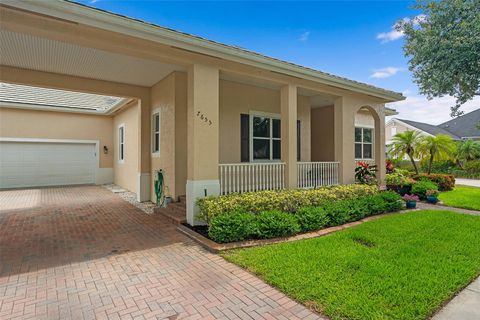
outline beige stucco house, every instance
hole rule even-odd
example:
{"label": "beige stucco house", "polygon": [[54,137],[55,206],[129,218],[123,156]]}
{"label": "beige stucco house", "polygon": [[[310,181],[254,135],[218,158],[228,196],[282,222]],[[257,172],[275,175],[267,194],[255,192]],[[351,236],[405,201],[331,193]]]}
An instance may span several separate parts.
{"label": "beige stucco house", "polygon": [[187,198],[187,221],[194,224],[195,199],[202,196],[266,189],[309,187],[330,184],[354,182],[355,159],[365,158],[380,164],[385,159],[385,103],[404,99],[400,94],[247,51],[96,9],[65,1],[16,1],[0,6],[0,81],[0,188],[6,188],[87,183],[114,183],[136,193],[139,201],[155,200],[153,185],[157,170],[163,169],[165,178],[165,193],[174,199],[184,194]]}

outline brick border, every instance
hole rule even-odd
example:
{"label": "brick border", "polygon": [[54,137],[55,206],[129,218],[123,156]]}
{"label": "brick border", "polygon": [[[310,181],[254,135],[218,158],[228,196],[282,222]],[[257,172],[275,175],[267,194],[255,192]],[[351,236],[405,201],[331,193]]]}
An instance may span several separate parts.
{"label": "brick border", "polygon": [[177,226],[177,230],[184,234],[208,250],[213,253],[217,253],[228,250],[252,247],[272,244],[288,242],[319,237],[356,226],[361,224],[387,216],[422,210],[417,208],[415,209],[408,209],[394,212],[390,212],[367,217],[359,220],[338,226],[323,229],[316,231],[294,235],[295,236],[269,239],[255,240],[251,240],[227,243],[218,243],[205,237],[197,232],[183,225]]}

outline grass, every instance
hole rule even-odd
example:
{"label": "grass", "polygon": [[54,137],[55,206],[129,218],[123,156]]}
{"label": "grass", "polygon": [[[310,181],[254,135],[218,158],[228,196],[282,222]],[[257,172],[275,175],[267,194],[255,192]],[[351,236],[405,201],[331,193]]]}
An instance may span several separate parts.
{"label": "grass", "polygon": [[453,191],[444,192],[440,194],[439,199],[447,206],[469,209],[476,210],[480,210],[480,188],[476,187],[462,186],[456,186]]}
{"label": "grass", "polygon": [[446,301],[480,274],[480,217],[467,215],[446,211],[417,211],[408,213],[389,216],[329,235],[312,239],[253,248],[230,251],[223,254],[226,259],[255,273],[293,298],[309,306],[334,319],[424,319],[433,313]]}

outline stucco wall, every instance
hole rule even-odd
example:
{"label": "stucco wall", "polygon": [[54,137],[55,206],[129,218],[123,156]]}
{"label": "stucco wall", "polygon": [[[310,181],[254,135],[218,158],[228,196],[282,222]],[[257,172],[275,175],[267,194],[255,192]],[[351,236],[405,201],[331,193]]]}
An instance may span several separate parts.
{"label": "stucco wall", "polygon": [[155,202],[155,194],[153,184],[156,178],[155,172],[160,169],[164,170],[164,178],[166,195],[171,196],[175,189],[175,167],[174,163],[175,159],[175,134],[174,136],[175,124],[174,120],[175,114],[175,79],[174,74],[170,74],[151,88],[151,105],[152,115],[158,111],[160,114],[160,150],[159,154],[152,154],[151,163],[151,200]]}
{"label": "stucco wall", "polygon": [[[220,80],[220,125],[219,129],[220,133],[220,139],[219,144],[220,148],[219,163],[239,163],[241,160],[240,147],[240,114],[248,114],[252,111],[280,114],[280,91],[238,83],[224,80]],[[297,102],[297,116],[301,123],[301,157],[302,161],[310,161],[310,103],[308,97],[299,96]]]}
{"label": "stucco wall", "polygon": [[325,106],[327,107],[314,108],[311,112],[312,125],[311,132],[311,155],[312,161],[334,161],[335,157],[334,132],[334,106]]}
{"label": "stucco wall", "polygon": [[[112,134],[113,126],[113,122],[112,117],[107,116],[60,112],[43,111],[6,108],[1,107],[0,110],[0,137],[30,138],[53,139],[92,140],[99,140],[100,155],[100,168],[113,168],[113,153],[114,147]],[[103,154],[103,146],[107,146],[109,150],[108,154]]]}
{"label": "stucco wall", "polygon": [[355,118],[355,126],[358,127],[366,127],[373,128],[375,123],[374,119],[372,115],[369,111],[363,110],[361,110],[356,113]]}
{"label": "stucco wall", "polygon": [[[118,185],[133,192],[137,192],[137,188],[139,171],[138,160],[139,162],[139,149],[138,145],[139,137],[138,103],[133,103],[133,104],[120,111],[114,115],[112,135],[113,133],[114,147],[114,153],[113,158],[115,177],[114,182]],[[124,160],[122,164],[118,159],[118,127],[123,124],[125,125],[125,129]]]}
{"label": "stucco wall", "polygon": [[155,202],[156,198],[154,190],[154,182],[156,178],[155,172],[160,169],[164,169],[165,192],[167,196],[171,196],[175,198],[181,195],[185,195],[185,189],[187,173],[187,137],[186,120],[187,98],[187,73],[175,72],[169,75],[160,81],[151,88],[152,115],[157,112],[160,112],[160,150],[159,154],[151,154],[151,201]]}

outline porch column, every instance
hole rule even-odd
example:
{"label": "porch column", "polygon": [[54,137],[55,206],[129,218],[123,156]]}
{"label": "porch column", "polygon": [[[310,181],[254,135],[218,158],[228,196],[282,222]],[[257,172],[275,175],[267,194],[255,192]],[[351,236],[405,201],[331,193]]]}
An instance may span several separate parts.
{"label": "porch column", "polygon": [[150,96],[145,96],[138,100],[138,166],[137,189],[137,201],[142,202],[150,200],[151,170],[150,165],[151,150],[150,145],[150,127],[151,123],[150,116]]}
{"label": "porch column", "polygon": [[297,126],[297,87],[293,85],[289,84],[281,87],[281,160],[286,163],[285,174],[285,187],[291,189],[297,187],[297,132],[296,134]]}
{"label": "porch column", "polygon": [[375,127],[374,141],[375,147],[374,146],[375,158],[375,163],[378,169],[376,175],[380,186],[385,186],[386,171],[385,167],[386,155],[385,130],[385,109],[383,104],[375,108],[375,112],[377,113],[379,120],[376,116]]}
{"label": "porch column", "polygon": [[355,164],[354,141],[355,119],[355,111],[353,103],[346,97],[340,97],[335,100],[334,107],[334,137],[335,161],[339,162],[339,184],[350,184],[355,182],[354,176]]}
{"label": "porch column", "polygon": [[194,64],[188,69],[188,90],[187,113],[187,179],[186,190],[187,204],[187,221],[191,226],[201,223],[195,220],[195,216],[198,212],[198,208],[195,204],[196,200],[206,196],[219,195],[220,187],[218,174],[219,152],[219,69],[211,66]]}

